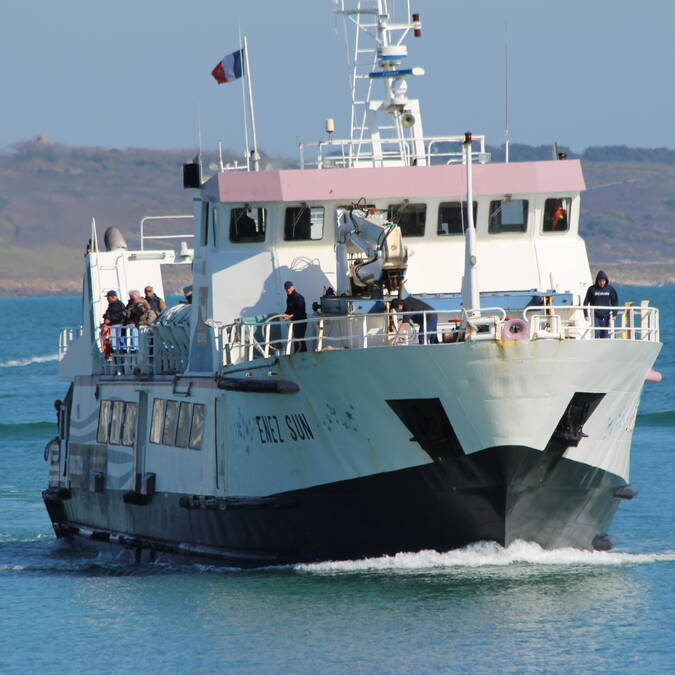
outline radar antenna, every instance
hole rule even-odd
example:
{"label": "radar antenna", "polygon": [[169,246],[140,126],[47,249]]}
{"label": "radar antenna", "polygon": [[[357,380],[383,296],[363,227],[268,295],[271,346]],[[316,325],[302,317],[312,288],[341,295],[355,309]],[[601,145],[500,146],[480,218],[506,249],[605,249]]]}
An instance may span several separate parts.
{"label": "radar antenna", "polygon": [[[344,17],[345,31],[353,36],[348,41],[350,53],[351,118],[350,127],[349,162],[351,166],[366,165],[374,166],[395,165],[423,165],[427,163],[419,101],[407,97],[407,78],[424,75],[424,68],[401,66],[408,53],[404,41],[411,31],[416,38],[421,36],[420,15],[411,13],[410,0],[403,2],[406,16],[395,22],[393,15],[394,0],[357,0],[355,8],[350,9],[345,6],[345,0],[338,0],[339,9],[334,12]],[[382,82],[384,91],[377,95],[374,86],[378,80]]]}

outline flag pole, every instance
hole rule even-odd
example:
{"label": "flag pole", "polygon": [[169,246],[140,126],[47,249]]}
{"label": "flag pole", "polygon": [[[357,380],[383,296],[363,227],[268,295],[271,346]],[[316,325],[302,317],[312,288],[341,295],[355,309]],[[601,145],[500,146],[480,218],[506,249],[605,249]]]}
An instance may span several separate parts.
{"label": "flag pole", "polygon": [[[242,78],[241,82],[242,94],[242,110],[244,130],[245,140],[245,156],[247,169],[250,170],[250,150],[249,145],[248,122],[248,116],[246,108],[246,91],[244,79]],[[240,48],[245,48],[242,39],[240,25],[239,28],[239,38]],[[244,64],[246,69],[248,64]]]}
{"label": "flag pole", "polygon": [[260,157],[258,153],[253,99],[251,83],[251,78],[248,52],[247,39],[245,35],[243,39],[246,77],[248,89],[248,95],[252,130],[253,150],[252,154],[253,164],[254,171],[259,171]]}

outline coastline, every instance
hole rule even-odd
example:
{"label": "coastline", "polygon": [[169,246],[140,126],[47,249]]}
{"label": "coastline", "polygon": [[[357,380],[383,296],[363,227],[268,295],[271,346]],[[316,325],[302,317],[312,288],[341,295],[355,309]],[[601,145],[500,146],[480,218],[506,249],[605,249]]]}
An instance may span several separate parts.
{"label": "coastline", "polygon": [[[591,266],[592,272],[602,269],[607,273],[612,283],[630,286],[656,286],[675,285],[675,262],[651,261],[652,262],[620,261],[621,262],[593,262]],[[34,278],[28,279],[0,278],[0,297],[44,297],[81,295],[82,281],[80,275],[66,278]],[[186,271],[179,274],[170,274],[166,282],[164,291],[166,295],[180,294],[183,286],[190,283],[191,273]]]}

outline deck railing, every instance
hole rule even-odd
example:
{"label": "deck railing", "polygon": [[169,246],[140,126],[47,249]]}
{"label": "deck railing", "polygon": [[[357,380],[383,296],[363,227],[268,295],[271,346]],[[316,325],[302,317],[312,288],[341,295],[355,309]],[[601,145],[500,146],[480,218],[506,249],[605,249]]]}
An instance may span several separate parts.
{"label": "deck railing", "polygon": [[[301,350],[318,352],[337,349],[362,349],[391,346],[493,340],[538,340],[547,339],[570,340],[595,340],[599,339],[659,341],[658,309],[648,307],[587,307],[566,305],[530,307],[509,317],[502,308],[482,308],[479,316],[473,317],[460,310],[441,312],[435,311],[371,314],[309,318],[303,321],[285,322],[275,316],[271,320],[255,323],[238,322],[217,328],[217,347],[222,357],[221,363],[225,366],[283,354],[289,355]],[[594,311],[610,311],[613,317],[609,326],[594,325]],[[405,316],[421,318],[422,324],[413,326],[403,321]],[[285,327],[285,335],[272,337],[276,325]],[[305,337],[297,337],[297,326],[307,325]],[[434,316],[438,317],[436,327],[429,326],[429,319]],[[585,311],[589,314],[589,320],[584,317]]]}
{"label": "deck railing", "polygon": [[[566,306],[532,306],[508,316],[503,308],[481,308],[480,315],[472,316],[461,310],[388,313],[312,317],[303,321],[285,322],[279,314],[259,322],[238,321],[224,326],[208,321],[213,332],[214,345],[221,368],[299,351],[321,352],[325,351],[504,340],[622,340],[659,342],[659,310],[648,306],[588,307]],[[109,335],[97,335],[91,347],[97,355],[95,371],[102,374],[175,374],[187,370],[189,346],[185,339],[176,339],[176,334],[166,335],[167,326],[115,326]],[[62,329],[59,338],[59,360],[82,333],[82,327]],[[598,312],[611,312],[612,318],[608,326],[594,324],[593,316]],[[299,326],[306,326],[304,337]]]}

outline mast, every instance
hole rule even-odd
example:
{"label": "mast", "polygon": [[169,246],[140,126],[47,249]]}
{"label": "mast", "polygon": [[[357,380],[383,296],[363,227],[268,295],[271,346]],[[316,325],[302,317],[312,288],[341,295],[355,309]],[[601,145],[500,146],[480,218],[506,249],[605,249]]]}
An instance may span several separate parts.
{"label": "mast", "polygon": [[[345,0],[340,0],[340,9],[336,10],[353,29],[351,61],[351,95],[352,101],[349,158],[350,165],[426,165],[426,157],[419,101],[407,97],[407,79],[411,76],[422,76],[425,69],[401,67],[408,53],[404,40],[412,30],[414,37],[421,37],[421,24],[419,14],[410,14],[410,0],[405,1],[406,16],[404,21],[394,22],[391,10],[393,0],[358,0],[354,9],[345,8]],[[374,90],[377,81],[381,81],[383,97],[377,100]],[[364,39],[372,40],[369,47]]]}
{"label": "mast", "polygon": [[477,251],[475,227],[473,213],[472,161],[472,132],[466,132],[464,144],[467,189],[466,198],[467,220],[468,224],[465,234],[465,267],[462,288],[462,297],[463,305],[467,315],[474,317],[480,314],[480,299],[478,287],[477,268]]}
{"label": "mast", "polygon": [[247,37],[243,36],[243,43],[245,66],[245,73],[247,82],[249,106],[251,121],[252,136],[253,148],[252,152],[253,168],[254,171],[258,171],[260,167],[260,156],[258,152],[256,129],[253,98],[251,80],[251,75],[247,41]]}

